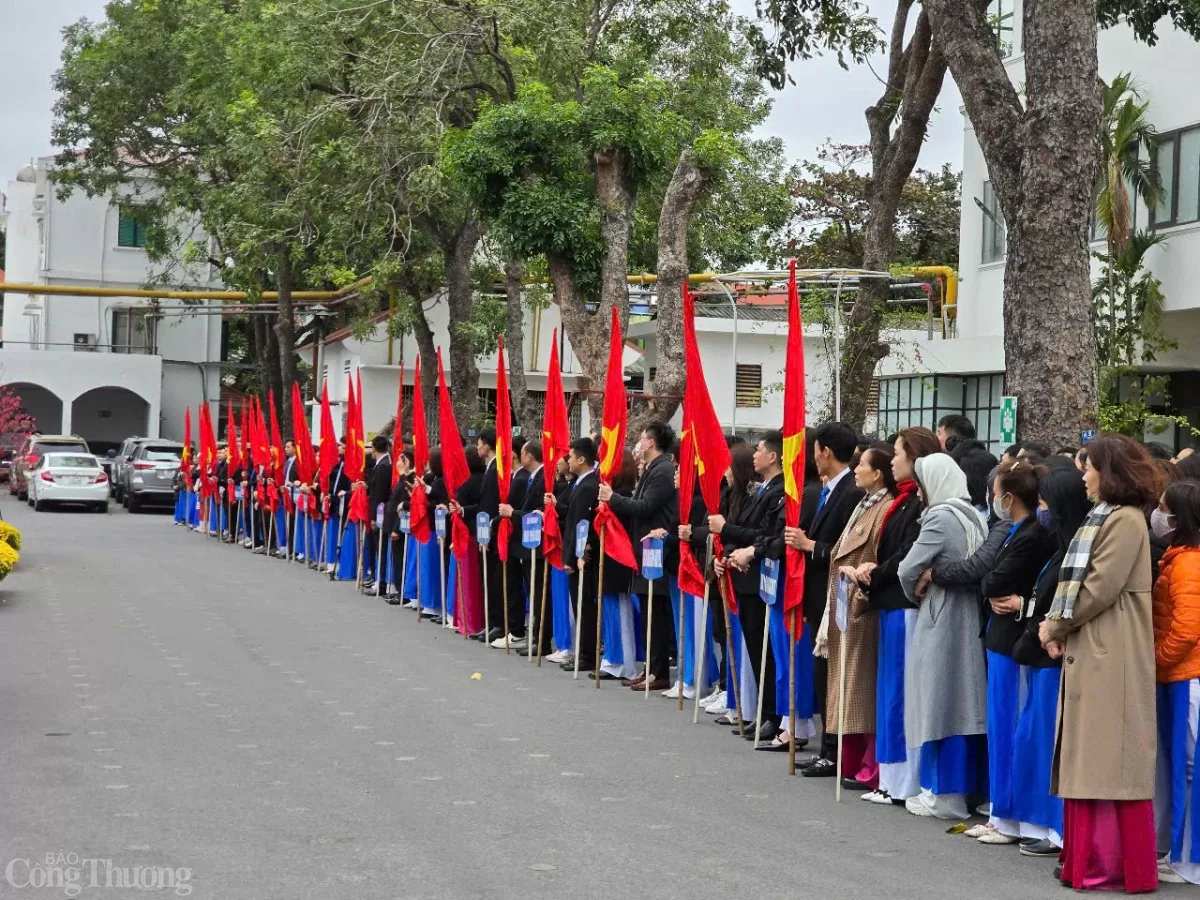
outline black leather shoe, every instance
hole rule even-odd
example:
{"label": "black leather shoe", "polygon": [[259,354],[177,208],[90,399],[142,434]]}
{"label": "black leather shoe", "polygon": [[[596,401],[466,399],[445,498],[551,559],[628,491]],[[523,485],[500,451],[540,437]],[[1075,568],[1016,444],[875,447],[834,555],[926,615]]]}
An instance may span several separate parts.
{"label": "black leather shoe", "polygon": [[800,773],[805,777],[836,777],[837,765],[832,761],[827,759],[821,758],[809,766],[803,769]]}
{"label": "black leather shoe", "polygon": [[601,671],[599,675],[599,680],[604,681],[612,681],[619,680],[617,676],[607,672]]}
{"label": "black leather shoe", "polygon": [[483,642],[485,641],[487,637],[483,631],[480,631],[469,635],[469,638],[476,641]]}
{"label": "black leather shoe", "polygon": [[[770,742],[778,735],[780,730],[778,725],[769,720],[763,722],[757,737],[759,742]],[[755,736],[753,727],[746,730],[745,739],[749,741],[755,740]]]}
{"label": "black leather shoe", "polygon": [[1052,844],[1048,839],[1042,839],[1040,840],[1026,842],[1022,841],[1019,850],[1020,854],[1032,857],[1056,857],[1061,853],[1061,849]]}
{"label": "black leather shoe", "polygon": [[505,636],[503,629],[494,626],[488,633],[485,642],[490,643]]}
{"label": "black leather shoe", "polygon": [[802,759],[798,759],[796,763],[798,769],[808,768],[818,762],[823,758],[818,755],[814,755],[812,756],[808,756]]}
{"label": "black leather shoe", "polygon": [[845,777],[842,780],[842,786],[844,789],[858,791],[869,791],[874,789],[871,786],[860,782],[853,778]]}

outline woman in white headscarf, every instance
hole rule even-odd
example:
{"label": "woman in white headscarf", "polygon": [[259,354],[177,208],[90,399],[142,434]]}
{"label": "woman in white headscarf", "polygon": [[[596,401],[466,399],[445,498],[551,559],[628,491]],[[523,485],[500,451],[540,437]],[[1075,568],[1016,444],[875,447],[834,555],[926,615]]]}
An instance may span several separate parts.
{"label": "woman in white headscarf", "polygon": [[905,801],[907,810],[917,816],[960,819],[968,817],[966,795],[982,791],[986,784],[986,665],[982,640],[982,609],[976,587],[943,587],[925,583],[921,576],[936,563],[958,561],[971,556],[985,539],[984,527],[970,502],[965,474],[947,454],[935,454],[918,459],[913,469],[925,504],[919,535],[899,568],[898,576],[906,595],[920,606],[909,652],[905,656],[905,735],[912,749],[920,752],[920,794]]}

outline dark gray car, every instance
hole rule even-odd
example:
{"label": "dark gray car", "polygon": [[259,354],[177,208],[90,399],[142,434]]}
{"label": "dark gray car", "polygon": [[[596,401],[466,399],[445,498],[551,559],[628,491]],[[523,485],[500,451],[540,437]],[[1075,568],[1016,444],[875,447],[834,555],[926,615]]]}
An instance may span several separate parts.
{"label": "dark gray car", "polygon": [[110,474],[113,495],[117,502],[124,504],[130,482],[130,473],[135,452],[140,444],[154,439],[137,436],[131,436],[123,441],[117,450],[112,463],[112,470]]}
{"label": "dark gray car", "polygon": [[124,504],[131,512],[138,512],[144,504],[156,503],[169,504],[174,502],[174,481],[179,468],[183,447],[182,443],[155,439],[143,439],[137,443],[128,466],[128,481],[124,489]]}

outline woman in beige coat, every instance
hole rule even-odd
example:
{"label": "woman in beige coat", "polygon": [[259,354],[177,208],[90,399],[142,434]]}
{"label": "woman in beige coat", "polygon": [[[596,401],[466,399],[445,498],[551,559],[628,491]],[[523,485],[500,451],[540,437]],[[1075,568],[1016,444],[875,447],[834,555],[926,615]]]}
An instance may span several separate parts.
{"label": "woman in beige coat", "polygon": [[1157,498],[1159,474],[1152,459],[1139,443],[1122,436],[1106,436],[1090,443],[1084,477],[1090,498],[1098,502],[1073,539],[1065,557],[1051,611],[1040,627],[1040,638],[1049,655],[1063,660],[1051,789],[1064,799],[1064,845],[1060,877],[1064,884],[1080,890],[1154,891],[1158,884],[1153,806],[1156,748],[1155,663],[1151,598],[1152,582],[1147,526],[1141,507]]}
{"label": "woman in beige coat", "polygon": [[[892,471],[893,447],[876,443],[863,452],[854,473],[856,485],[867,494],[857,506],[832,551],[826,609],[813,654],[828,656],[829,666],[826,695],[826,732],[843,734],[842,761],[843,785],[851,789],[875,791],[879,784],[879,767],[874,753],[878,641],[878,617],[857,585],[858,570],[866,564],[875,565],[882,523],[898,490]],[[837,626],[837,586],[842,578],[850,588],[845,634]],[[839,691],[840,666],[845,655],[845,694],[843,707]]]}

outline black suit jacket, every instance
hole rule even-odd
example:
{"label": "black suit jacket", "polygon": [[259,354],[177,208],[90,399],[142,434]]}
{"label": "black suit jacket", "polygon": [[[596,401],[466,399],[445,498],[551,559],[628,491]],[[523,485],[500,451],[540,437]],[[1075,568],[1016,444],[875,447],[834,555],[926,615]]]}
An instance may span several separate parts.
{"label": "black suit jacket", "polygon": [[392,466],[390,456],[386,456],[377,461],[367,476],[367,492],[369,507],[369,521],[374,524],[376,513],[379,504],[386,504],[392,491],[391,481],[392,475]]}
{"label": "black suit jacket", "polygon": [[870,583],[863,588],[871,608],[886,610],[917,608],[908,598],[898,578],[899,565],[907,555],[920,532],[920,515],[924,507],[917,494],[908,497],[890,514],[879,536],[876,555],[877,567],[872,571]]}
{"label": "black suit jacket", "polygon": [[831,553],[845,528],[854,509],[864,496],[864,492],[855,483],[853,473],[848,470],[841,478],[828,496],[825,504],[816,514],[807,535],[815,544],[807,559],[805,573],[804,616],[806,621],[815,627],[821,622],[826,604]]}
{"label": "black suit jacket", "polygon": [[[531,512],[543,510],[545,488],[544,479],[544,468],[539,468],[531,477],[523,469],[517,474],[528,476],[523,481],[514,475],[514,483],[510,490],[509,502],[513,509],[512,523],[513,529],[510,541],[510,558],[512,553],[524,564],[530,561],[530,552],[522,544],[522,517]],[[535,553],[540,560],[540,549]],[[518,490],[523,494],[518,496]]]}
{"label": "black suit jacket", "polygon": [[610,507],[623,521],[628,523],[628,530],[634,546],[634,554],[639,564],[639,571],[634,575],[632,587],[635,592],[646,593],[649,587],[640,574],[642,547],[641,541],[650,532],[658,528],[666,529],[669,533],[676,531],[678,522],[678,493],[674,484],[675,465],[669,457],[663,455],[656,458],[647,465],[630,498],[615,493],[610,500]]}
{"label": "black suit jacket", "polygon": [[[568,487],[561,501],[566,500],[564,513],[560,518],[562,533],[562,555],[564,563],[572,569],[576,569],[576,528],[578,523],[584,519],[593,524],[598,501],[599,478],[595,472],[590,472],[575,481],[574,486]],[[598,536],[594,527],[589,528],[588,547],[592,549],[593,560],[598,549]]]}
{"label": "black suit jacket", "polygon": [[1026,624],[1017,618],[1017,614],[994,614],[987,602],[990,598],[1017,595],[1024,601],[1031,597],[1037,579],[1043,567],[1058,550],[1057,538],[1043,528],[1035,518],[1031,517],[1020,523],[1015,532],[1007,537],[990,571],[982,580],[982,593],[985,604],[985,613],[990,617],[985,640],[985,649],[1011,657],[1014,645],[1024,630]]}
{"label": "black suit jacket", "polygon": [[726,522],[720,536],[726,551],[753,546],[756,553],[746,572],[732,571],[732,581],[735,592],[741,595],[758,595],[761,561],[764,556],[771,556],[769,549],[774,541],[781,535],[784,500],[784,479],[782,473],[771,479],[744,504],[735,522]]}
{"label": "black suit jacket", "polygon": [[[494,460],[487,467],[481,478],[479,493],[470,504],[462,502],[464,520],[474,537],[476,530],[476,520],[479,512],[486,512],[494,526],[495,521],[498,515],[499,499],[498,477],[496,464]],[[494,550],[495,541],[488,546]]]}

